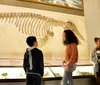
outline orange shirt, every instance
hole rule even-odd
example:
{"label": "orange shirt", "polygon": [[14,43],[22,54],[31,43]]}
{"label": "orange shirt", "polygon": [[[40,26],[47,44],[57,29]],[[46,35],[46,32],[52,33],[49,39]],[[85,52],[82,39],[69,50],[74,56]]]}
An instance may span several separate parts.
{"label": "orange shirt", "polygon": [[78,59],[78,52],[77,45],[75,43],[71,43],[73,44],[66,45],[65,56],[65,60],[67,63],[68,68],[69,67],[76,63],[77,63]]}

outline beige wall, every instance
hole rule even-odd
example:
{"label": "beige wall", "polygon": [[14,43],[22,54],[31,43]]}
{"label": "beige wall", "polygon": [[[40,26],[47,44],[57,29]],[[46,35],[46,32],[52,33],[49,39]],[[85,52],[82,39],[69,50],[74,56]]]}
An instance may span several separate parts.
{"label": "beige wall", "polygon": [[100,38],[100,0],[84,0],[84,11],[86,23],[87,33],[88,43],[89,47],[89,51],[90,51],[94,48],[95,44],[93,40],[95,36],[99,36]]}

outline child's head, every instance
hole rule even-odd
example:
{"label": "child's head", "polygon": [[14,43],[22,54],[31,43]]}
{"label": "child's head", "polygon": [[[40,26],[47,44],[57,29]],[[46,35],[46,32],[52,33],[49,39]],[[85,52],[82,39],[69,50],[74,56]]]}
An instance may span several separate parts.
{"label": "child's head", "polygon": [[31,47],[33,46],[36,47],[38,46],[37,40],[35,36],[29,36],[26,40],[27,45]]}
{"label": "child's head", "polygon": [[100,48],[100,38],[96,37],[95,36],[94,40],[98,48],[99,46]]}

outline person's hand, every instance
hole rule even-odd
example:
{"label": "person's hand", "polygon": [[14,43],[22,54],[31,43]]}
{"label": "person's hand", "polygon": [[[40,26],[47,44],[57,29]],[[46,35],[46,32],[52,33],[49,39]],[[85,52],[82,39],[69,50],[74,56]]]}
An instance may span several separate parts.
{"label": "person's hand", "polygon": [[65,62],[66,63],[64,59],[62,62],[62,64],[63,66]]}
{"label": "person's hand", "polygon": [[66,65],[64,69],[65,72],[68,71],[69,67]]}

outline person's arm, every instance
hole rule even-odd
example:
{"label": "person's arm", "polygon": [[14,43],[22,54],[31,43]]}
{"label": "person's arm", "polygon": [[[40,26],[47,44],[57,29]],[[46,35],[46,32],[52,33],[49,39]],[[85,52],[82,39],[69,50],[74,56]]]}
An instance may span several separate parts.
{"label": "person's arm", "polygon": [[78,51],[77,46],[74,42],[73,44],[71,44],[70,48],[71,46],[71,54],[70,59],[67,64],[67,67],[71,67],[75,62],[76,64],[76,62],[78,59]]}
{"label": "person's arm", "polygon": [[27,68],[26,62],[27,58],[27,54],[26,51],[24,55],[23,66],[25,73],[26,71],[26,66]]}
{"label": "person's arm", "polygon": [[90,62],[95,63],[99,62],[98,61],[98,59],[96,57],[95,50],[93,50],[90,54]]}
{"label": "person's arm", "polygon": [[43,54],[41,50],[41,54],[39,55],[41,55],[40,66],[41,72],[41,76],[45,75],[44,74],[44,63]]}
{"label": "person's arm", "polygon": [[62,65],[64,65],[64,62],[65,64],[68,59],[68,55],[69,47],[67,44],[65,51],[65,56],[63,62],[62,60]]}

